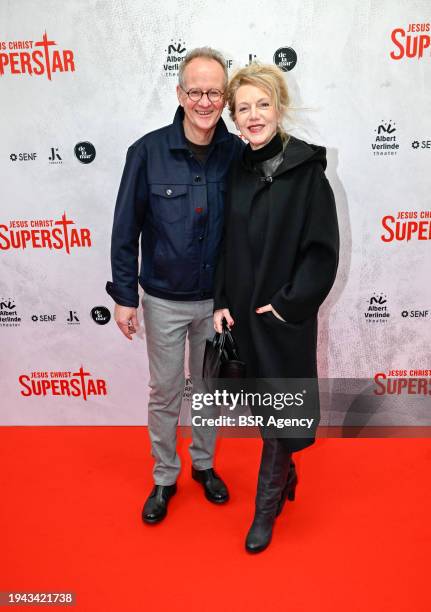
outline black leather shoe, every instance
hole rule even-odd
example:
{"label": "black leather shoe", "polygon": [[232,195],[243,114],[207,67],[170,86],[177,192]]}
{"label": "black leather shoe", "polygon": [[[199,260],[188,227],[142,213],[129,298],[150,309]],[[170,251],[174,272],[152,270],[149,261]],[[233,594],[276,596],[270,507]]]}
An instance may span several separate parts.
{"label": "black leather shoe", "polygon": [[229,495],[228,490],[225,484],[212,468],[204,470],[198,470],[192,467],[192,478],[196,481],[202,484],[204,489],[206,498],[213,503],[220,504],[227,502],[229,499]]}
{"label": "black leather shoe", "polygon": [[167,513],[167,508],[169,500],[177,491],[177,486],[176,483],[168,486],[160,485],[155,485],[150,495],[145,503],[142,513],[142,519],[145,523],[152,524],[158,523],[164,519]]}

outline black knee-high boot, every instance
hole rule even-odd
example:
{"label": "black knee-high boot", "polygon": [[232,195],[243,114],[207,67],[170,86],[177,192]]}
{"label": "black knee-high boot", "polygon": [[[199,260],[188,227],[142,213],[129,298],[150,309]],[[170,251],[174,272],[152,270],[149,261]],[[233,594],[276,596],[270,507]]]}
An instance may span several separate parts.
{"label": "black knee-high boot", "polygon": [[255,514],[254,519],[246,539],[246,551],[253,553],[263,551],[269,544],[271,540],[274,521],[277,515],[289,475],[289,469],[291,458],[291,453],[287,452],[281,442],[276,439],[264,439],[258,479]]}

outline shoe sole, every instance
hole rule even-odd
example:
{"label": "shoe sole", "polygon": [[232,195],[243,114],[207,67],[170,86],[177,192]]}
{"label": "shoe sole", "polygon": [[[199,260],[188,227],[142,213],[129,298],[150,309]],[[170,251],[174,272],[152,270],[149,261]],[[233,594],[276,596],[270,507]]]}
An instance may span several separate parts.
{"label": "shoe sole", "polygon": [[227,503],[229,500],[229,496],[226,497],[226,498],[218,500],[210,497],[205,492],[205,496],[207,500],[214,504],[221,505]]}
{"label": "shoe sole", "polygon": [[163,516],[155,519],[148,519],[144,517],[142,517],[142,521],[146,524],[151,525],[156,524],[162,521],[166,518],[167,514],[166,512]]}
{"label": "shoe sole", "polygon": [[249,549],[246,544],[245,548],[247,552],[248,553],[254,555],[252,554],[257,554],[266,550],[271,542],[270,540],[265,546],[253,549]]}

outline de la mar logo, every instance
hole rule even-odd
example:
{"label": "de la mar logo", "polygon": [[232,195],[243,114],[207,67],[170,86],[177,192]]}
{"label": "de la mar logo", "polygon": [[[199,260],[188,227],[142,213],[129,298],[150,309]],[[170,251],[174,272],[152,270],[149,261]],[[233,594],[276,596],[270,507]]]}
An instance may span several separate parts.
{"label": "de la mar logo", "polygon": [[175,40],[171,39],[170,43],[165,51],[166,53],[166,60],[163,66],[166,76],[178,76],[179,67],[181,63],[184,59],[186,52],[185,42],[181,39]]}
{"label": "de la mar logo", "polygon": [[75,72],[75,65],[74,54],[72,50],[56,48],[59,44],[54,40],[50,39],[45,31],[41,40],[22,40],[0,41],[0,77],[6,74],[15,75],[20,75],[41,76],[45,77],[49,80],[58,73],[71,72]]}
{"label": "de la mar logo", "polygon": [[273,61],[281,70],[285,72],[290,71],[296,66],[297,60],[297,56],[296,52],[293,48],[289,47],[280,47],[274,54]]}
{"label": "de la mar logo", "polygon": [[33,371],[27,374],[21,374],[18,379],[20,387],[20,394],[25,397],[36,396],[64,396],[81,398],[85,401],[92,396],[107,396],[107,384],[105,379],[93,377],[91,373],[86,371],[82,365],[78,371]]}
{"label": "de la mar logo", "polygon": [[96,156],[96,150],[93,144],[87,141],[83,141],[85,142],[80,142],[75,145],[74,150],[75,155],[78,160],[79,161],[84,164],[88,164],[92,162]]}
{"label": "de la mar logo", "polygon": [[391,120],[388,121],[382,120],[374,131],[375,135],[371,146],[374,156],[391,155],[396,155],[400,146],[397,140],[397,136],[396,132],[397,130],[395,122]]}
{"label": "de la mar logo", "polygon": [[392,60],[415,59],[419,60],[426,56],[431,57],[431,36],[430,38],[431,25],[428,21],[424,23],[412,23],[408,24],[407,28],[401,27],[394,28],[391,34],[391,40],[393,44],[393,48],[390,52],[390,56]]}
{"label": "de la mar logo", "polygon": [[30,248],[35,249],[63,250],[69,255],[73,249],[80,248],[90,248],[92,245],[90,228],[77,227],[75,221],[67,217],[66,212],[58,219],[10,220],[8,224],[0,224],[0,250],[5,251],[15,249],[26,249]]}

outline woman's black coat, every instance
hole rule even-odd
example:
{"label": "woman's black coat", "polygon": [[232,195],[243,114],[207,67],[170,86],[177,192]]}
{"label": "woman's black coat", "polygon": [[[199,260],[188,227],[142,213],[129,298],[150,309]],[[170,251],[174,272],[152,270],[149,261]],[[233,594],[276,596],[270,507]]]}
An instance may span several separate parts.
{"label": "woman's black coat", "polygon": [[[235,322],[232,331],[238,346],[241,359],[246,362],[248,378],[317,378],[316,350],[317,346],[317,319],[318,309],[331,289],[337,270],[339,241],[336,209],[332,190],[325,176],[326,150],[291,137],[284,151],[284,159],[274,173],[271,182],[242,160],[235,163],[231,171],[225,213],[225,233],[216,275],[215,309],[228,308]],[[256,223],[250,224],[251,215],[262,205],[267,207],[262,233],[256,232]],[[289,450],[295,451],[310,445],[315,438],[287,438],[285,442]],[[255,309],[270,303],[286,322],[280,321],[271,313],[257,314]],[[250,245],[250,229],[253,224],[254,243]],[[262,249],[256,267],[256,247]]]}

